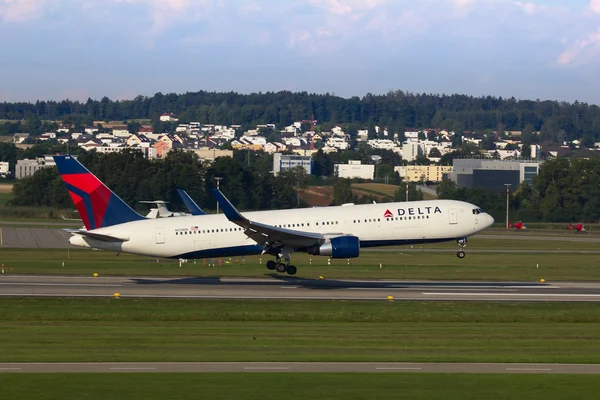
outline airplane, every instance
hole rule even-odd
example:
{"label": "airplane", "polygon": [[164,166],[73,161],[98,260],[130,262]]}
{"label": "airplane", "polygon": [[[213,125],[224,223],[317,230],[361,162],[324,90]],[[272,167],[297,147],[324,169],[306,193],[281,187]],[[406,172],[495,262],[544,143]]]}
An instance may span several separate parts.
{"label": "airplane", "polygon": [[509,224],[510,228],[514,228],[518,231],[519,230],[526,230],[527,228],[527,227],[523,222],[519,221],[518,222],[512,223],[509,222]]}
{"label": "airplane", "polygon": [[578,233],[581,232],[585,232],[586,230],[585,226],[581,223],[574,225],[571,223],[569,223],[568,228],[568,230],[575,230],[577,234]]}
{"label": "airplane", "polygon": [[152,201],[139,201],[140,203],[151,204],[155,204],[157,208],[151,208],[150,211],[146,216],[146,218],[157,218],[178,217],[191,215],[191,214],[180,212],[173,212],[169,210],[166,206],[168,202],[160,200],[156,200]]}
{"label": "airplane", "polygon": [[456,200],[441,200],[334,206],[328,207],[245,212],[241,214],[217,188],[212,190],[224,214],[151,219],[141,216],[109,189],[75,158],[69,155],[54,156],[55,162],[70,195],[87,229],[71,230],[70,243],[77,246],[156,257],[180,259],[193,259],[268,254],[276,258],[265,263],[268,269],[294,276],[298,269],[290,263],[293,252],[303,252],[314,255],[345,259],[359,257],[360,248],[407,244],[432,243],[456,240],[459,247],[456,257],[464,259],[466,238],[492,226],[494,219],[475,205]]}
{"label": "airplane", "polygon": [[169,210],[166,205],[168,202],[160,200],[150,201],[138,201],[141,203],[154,204],[158,207],[155,208],[151,208],[149,213],[146,216],[146,218],[158,218],[177,217],[195,215],[207,215],[190,197],[185,190],[178,188],[177,190],[179,195],[190,213],[178,212],[173,212]]}

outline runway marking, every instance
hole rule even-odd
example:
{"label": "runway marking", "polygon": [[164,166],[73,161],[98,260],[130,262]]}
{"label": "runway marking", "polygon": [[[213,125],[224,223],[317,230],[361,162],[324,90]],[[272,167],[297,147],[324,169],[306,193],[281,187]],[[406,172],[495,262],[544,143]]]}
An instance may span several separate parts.
{"label": "runway marking", "polygon": [[376,370],[422,370],[422,368],[416,367],[377,367]]}
{"label": "runway marking", "polygon": [[506,371],[551,371],[551,369],[549,368],[505,368]]}
{"label": "runway marking", "polygon": [[0,370],[22,370],[22,368],[0,368]]}
{"label": "runway marking", "polygon": [[421,295],[441,295],[448,296],[446,295],[459,296],[523,296],[546,297],[600,297],[600,294],[572,294],[550,293],[476,293],[444,292],[422,292]]}
{"label": "runway marking", "polygon": [[59,286],[64,286],[75,287],[79,286],[86,287],[121,287],[124,285],[118,284],[88,284],[80,283],[82,284],[72,283],[32,283],[10,282],[0,282],[0,286]]}
{"label": "runway marking", "polygon": [[279,288],[284,289],[298,289],[298,287],[296,286],[282,286]]}
{"label": "runway marking", "polygon": [[288,370],[291,368],[289,367],[244,367],[244,370]]}
{"label": "runway marking", "polygon": [[111,367],[108,369],[113,370],[155,370],[158,368],[152,367]]}

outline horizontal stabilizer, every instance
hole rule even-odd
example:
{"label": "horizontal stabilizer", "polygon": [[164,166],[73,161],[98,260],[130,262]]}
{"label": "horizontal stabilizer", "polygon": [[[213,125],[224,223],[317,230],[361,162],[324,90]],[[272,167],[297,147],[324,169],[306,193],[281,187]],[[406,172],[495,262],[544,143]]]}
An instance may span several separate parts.
{"label": "horizontal stabilizer", "polygon": [[98,240],[108,242],[124,242],[129,241],[129,238],[125,238],[119,237],[103,234],[82,230],[67,229],[64,231],[74,234],[92,238]]}

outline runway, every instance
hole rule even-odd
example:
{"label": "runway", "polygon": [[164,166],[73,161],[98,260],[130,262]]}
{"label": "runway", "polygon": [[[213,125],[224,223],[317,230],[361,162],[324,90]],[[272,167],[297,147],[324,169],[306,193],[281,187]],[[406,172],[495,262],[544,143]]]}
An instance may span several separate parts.
{"label": "runway", "polygon": [[593,302],[600,301],[600,282],[580,283],[568,282],[546,283],[458,281],[414,281],[392,280],[382,281],[352,280],[306,279],[274,274],[270,277],[256,278],[183,277],[171,278],[145,277],[100,277],[0,275],[0,296],[21,297],[112,297],[118,292],[120,298],[177,298],[200,299],[262,299],[285,300],[363,300],[380,301],[384,300],[447,301],[492,301]]}
{"label": "runway", "polygon": [[488,374],[492,373],[501,374],[507,373],[518,374],[546,373],[555,374],[600,374],[600,364],[544,364],[480,363],[361,363],[289,362],[262,362],[258,363],[240,362],[157,362],[153,363],[0,363],[0,372],[35,373],[114,373],[122,372],[137,373],[145,372],[164,373],[225,373],[229,372],[296,373],[386,373],[397,372],[446,373],[471,373]]}

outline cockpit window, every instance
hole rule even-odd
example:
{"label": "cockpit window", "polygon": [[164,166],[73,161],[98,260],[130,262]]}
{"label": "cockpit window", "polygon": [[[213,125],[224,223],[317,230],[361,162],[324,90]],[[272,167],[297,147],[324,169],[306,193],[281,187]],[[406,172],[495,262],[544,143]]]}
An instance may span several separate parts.
{"label": "cockpit window", "polygon": [[473,209],[472,212],[475,216],[476,215],[483,213],[483,210],[479,208],[475,209]]}

